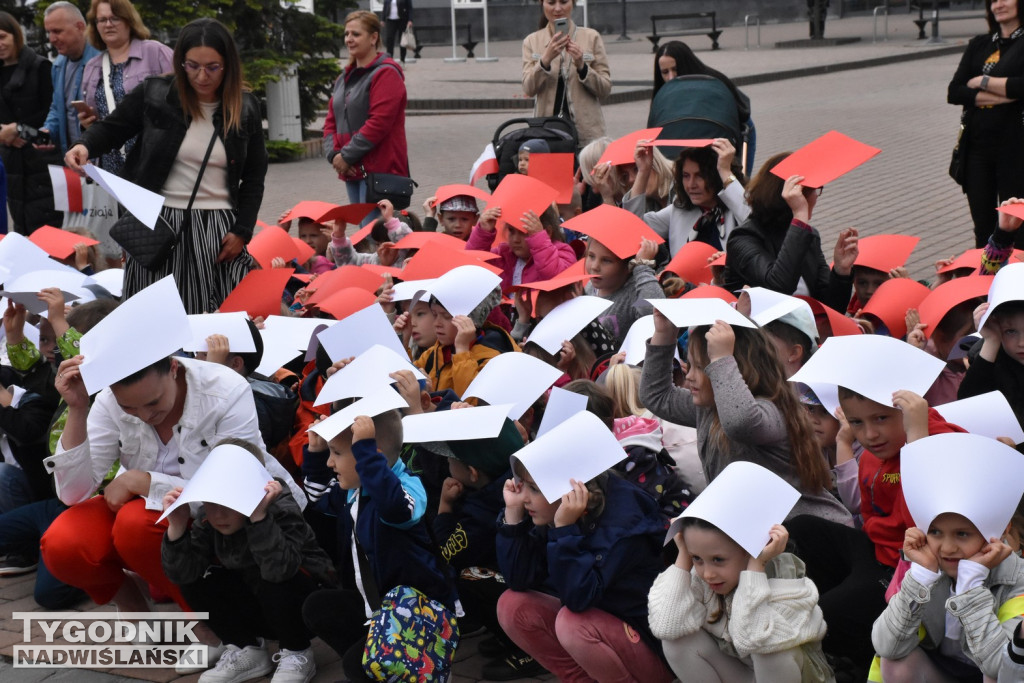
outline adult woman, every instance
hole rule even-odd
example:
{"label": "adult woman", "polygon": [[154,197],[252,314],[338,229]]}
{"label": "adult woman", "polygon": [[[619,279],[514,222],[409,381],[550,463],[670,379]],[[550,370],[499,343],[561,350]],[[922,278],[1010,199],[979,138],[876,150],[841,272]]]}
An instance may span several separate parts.
{"label": "adult woman", "polygon": [[[961,166],[963,170],[963,189],[967,196],[974,228],[975,246],[982,249],[997,226],[997,207],[1001,201],[1014,197],[1024,196],[1024,40],[1020,40],[1024,32],[1018,10],[1018,0],[993,0],[986,9],[990,33],[971,39],[949,85],[947,99],[950,104],[962,105]],[[1016,246],[1024,248],[1024,232],[1016,237]]]}
{"label": "adult woman", "polygon": [[820,235],[809,223],[816,201],[823,188],[804,187],[801,183],[803,176],[792,176],[784,181],[771,173],[771,169],[789,155],[784,153],[768,159],[746,188],[752,215],[732,232],[727,242],[728,256],[725,273],[725,287],[730,291],[738,290],[745,285],[765,287],[785,294],[806,294],[839,311],[844,311],[851,297],[852,285],[851,269],[858,254],[856,229],[850,228],[840,231],[834,251],[834,262],[831,270],[822,253]]}
{"label": "adult woman", "polygon": [[[611,91],[611,76],[606,53],[600,34],[592,29],[576,26],[570,18],[576,0],[540,0],[543,13],[540,29],[526,37],[523,42],[523,88],[526,96],[535,98],[534,116],[557,116],[571,120],[575,125],[581,147],[606,134],[601,102]],[[554,23],[563,19],[567,22],[565,31],[556,31]]]}
{"label": "adult woman", "polygon": [[47,153],[37,150],[18,135],[18,125],[23,124],[35,128],[40,127],[46,118],[52,98],[51,63],[25,45],[22,29],[14,17],[6,12],[0,12],[0,120],[0,158],[6,171],[8,204],[15,230],[26,235],[47,222],[58,225],[62,219],[60,214],[54,212],[52,192],[46,164],[55,162]]}
{"label": "adult woman", "polygon": [[[181,239],[169,259],[162,266],[148,270],[129,256],[124,279],[124,299],[169,274],[173,274],[188,314],[213,312],[255,263],[244,246],[250,240],[263,195],[267,161],[259,104],[255,97],[243,90],[241,60],[228,29],[213,19],[198,19],[184,27],[174,49],[174,75],[150,78],[126,95],[113,114],[91,126],[64,158],[69,167],[79,171],[88,159],[118,148],[134,136],[140,137],[126,159],[123,176],[167,198],[161,215]],[[208,149],[210,158],[197,187],[196,181]],[[195,199],[190,212],[189,207],[194,189]]]}
{"label": "adult woman", "polygon": [[[366,202],[366,173],[381,173],[409,176],[409,169],[405,126],[406,92],[403,73],[399,65],[381,50],[380,21],[371,11],[360,10],[349,13],[345,21],[345,38],[350,60],[335,84],[323,130],[327,160],[345,183],[350,203]],[[374,213],[367,217],[367,222],[379,214]]]}
{"label": "adult woman", "polygon": [[[382,13],[385,23],[385,30],[387,53],[393,56],[396,42],[400,43],[399,36],[413,25],[412,17],[413,9],[413,0],[384,0]],[[400,62],[404,66],[407,52],[407,48],[400,44]]]}
{"label": "adult woman", "polygon": [[731,169],[736,150],[727,139],[719,138],[708,148],[683,148],[674,165],[675,202],[659,211],[644,212],[644,200],[651,169],[651,147],[638,146],[636,152],[638,171],[633,187],[623,199],[623,207],[640,217],[668,242],[668,248],[673,256],[687,242],[696,240],[708,243],[719,250],[723,249],[732,229],[747,219],[750,213],[742,184]]}

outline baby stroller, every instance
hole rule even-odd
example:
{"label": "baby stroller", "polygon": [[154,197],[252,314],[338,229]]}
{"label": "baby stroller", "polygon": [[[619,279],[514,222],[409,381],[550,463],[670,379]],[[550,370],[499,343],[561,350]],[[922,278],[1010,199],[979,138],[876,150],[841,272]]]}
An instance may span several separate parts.
{"label": "baby stroller", "polygon": [[570,121],[557,117],[536,117],[534,118],[518,118],[507,121],[497,128],[492,142],[499,167],[498,172],[486,175],[489,189],[493,192],[502,178],[509,173],[516,172],[519,146],[524,142],[531,139],[542,139],[546,141],[552,153],[577,153],[578,137],[574,126]]}
{"label": "baby stroller", "polygon": [[[729,139],[737,149],[737,159],[742,161],[744,174],[749,176],[753,159],[753,144],[751,128],[746,121],[741,121],[736,100],[731,90],[720,80],[708,75],[690,75],[679,77],[665,83],[652,101],[647,126],[664,128],[659,137],[666,139],[703,139],[723,137]],[[679,148],[661,147],[661,151],[672,160],[678,155]]]}

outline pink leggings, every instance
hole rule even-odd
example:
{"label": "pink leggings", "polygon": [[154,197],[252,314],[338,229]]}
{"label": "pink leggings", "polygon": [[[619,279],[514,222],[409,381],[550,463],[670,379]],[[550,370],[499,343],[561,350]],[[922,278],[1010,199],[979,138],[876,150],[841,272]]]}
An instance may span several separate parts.
{"label": "pink leggings", "polygon": [[578,682],[591,681],[623,683],[630,681],[642,681],[646,683],[669,683],[674,678],[668,668],[632,628],[620,619],[598,609],[589,609],[578,614],[562,606],[558,598],[534,591],[525,592],[506,590],[498,600],[497,615],[501,626],[513,641],[561,681]]}

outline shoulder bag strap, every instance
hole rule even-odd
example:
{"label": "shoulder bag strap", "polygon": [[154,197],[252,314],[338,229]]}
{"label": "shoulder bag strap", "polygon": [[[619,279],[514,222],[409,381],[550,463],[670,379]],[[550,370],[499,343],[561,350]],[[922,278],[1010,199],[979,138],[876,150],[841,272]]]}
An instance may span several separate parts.
{"label": "shoulder bag strap", "polygon": [[179,240],[184,240],[186,236],[190,236],[192,223],[191,211],[206,168],[214,146],[217,139],[217,133],[216,126],[214,126],[214,131],[212,135],[202,162],[187,206],[179,235]]}

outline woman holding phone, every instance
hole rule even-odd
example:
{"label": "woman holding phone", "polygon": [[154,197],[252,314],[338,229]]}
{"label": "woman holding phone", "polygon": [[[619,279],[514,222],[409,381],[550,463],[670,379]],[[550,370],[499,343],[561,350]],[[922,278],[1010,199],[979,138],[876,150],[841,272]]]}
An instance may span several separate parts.
{"label": "woman holding phone", "polygon": [[570,19],[576,0],[541,0],[542,15],[539,29],[523,40],[523,88],[526,96],[535,98],[534,116],[555,116],[572,121],[576,128],[580,147],[605,135],[605,126],[600,102],[610,93],[612,85],[607,57],[601,36],[596,30],[577,26]]}

